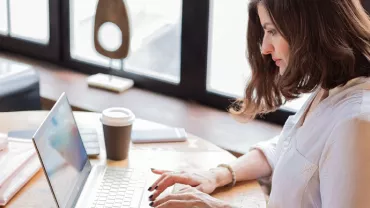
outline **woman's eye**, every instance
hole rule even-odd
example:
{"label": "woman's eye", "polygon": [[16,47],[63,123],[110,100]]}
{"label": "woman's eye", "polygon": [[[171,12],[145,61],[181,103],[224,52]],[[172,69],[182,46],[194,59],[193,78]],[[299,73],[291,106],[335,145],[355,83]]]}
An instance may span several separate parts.
{"label": "woman's eye", "polygon": [[268,30],[267,32],[272,35],[275,35],[276,33],[276,31],[274,30]]}

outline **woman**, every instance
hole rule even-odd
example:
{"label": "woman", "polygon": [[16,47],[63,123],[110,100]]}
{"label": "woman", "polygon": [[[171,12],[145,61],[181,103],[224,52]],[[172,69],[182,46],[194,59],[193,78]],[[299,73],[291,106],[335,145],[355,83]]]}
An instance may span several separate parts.
{"label": "woman", "polygon": [[[280,135],[272,140],[255,145],[250,152],[228,165],[224,164],[208,171],[190,172],[172,172],[157,170],[152,170],[161,177],[148,189],[153,192],[151,206],[161,208],[193,207],[204,208],[232,207],[232,205],[209,196],[217,187],[233,184],[237,181],[271,178],[271,190],[268,207],[298,208],[303,207],[329,207],[337,208],[370,207],[370,55],[370,20],[358,0],[252,0],[249,6],[248,41],[248,56],[252,71],[252,78],[246,89],[245,97],[231,112],[252,119],[258,114],[267,113],[275,110],[287,101],[297,98],[300,94],[313,92],[301,110],[287,120]],[[157,196],[174,183],[188,184],[192,187],[163,198]]]}

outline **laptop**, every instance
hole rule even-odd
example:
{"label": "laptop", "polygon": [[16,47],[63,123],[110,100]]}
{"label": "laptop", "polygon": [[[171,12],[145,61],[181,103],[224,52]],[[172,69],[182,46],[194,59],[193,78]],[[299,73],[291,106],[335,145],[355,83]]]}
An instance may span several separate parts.
{"label": "laptop", "polygon": [[140,207],[140,203],[146,186],[146,175],[149,171],[142,171],[137,169],[133,169],[116,167],[108,167],[105,165],[91,165],[74,118],[72,110],[64,92],[60,97],[34,135],[32,139],[34,145],[36,149],[45,174],[56,203],[58,207],[62,208],[99,207],[114,207],[133,208]]}

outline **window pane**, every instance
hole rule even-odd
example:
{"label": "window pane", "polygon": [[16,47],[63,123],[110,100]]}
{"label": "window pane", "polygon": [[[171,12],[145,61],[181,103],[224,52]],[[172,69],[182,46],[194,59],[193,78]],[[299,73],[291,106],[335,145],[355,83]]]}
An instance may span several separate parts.
{"label": "window pane", "polygon": [[[131,43],[128,57],[123,62],[120,60],[112,60],[99,54],[95,49],[94,42],[94,26],[96,7],[99,0],[70,0],[70,26],[71,46],[70,50],[72,58],[82,61],[112,68],[119,70],[123,69],[131,72],[179,83],[180,79],[181,24],[182,8],[182,0],[125,0],[128,11],[131,29]],[[120,36],[120,31],[115,31],[113,27],[107,27],[105,32],[101,28],[99,33],[111,35],[103,35],[101,45],[106,45],[114,48],[121,41]]]}
{"label": "window pane", "polygon": [[49,40],[49,0],[34,0],[30,1],[20,0],[10,0],[10,21],[11,25],[10,30],[10,34],[11,36],[43,44],[48,44]]}
{"label": "window pane", "polygon": [[8,33],[8,27],[7,20],[8,22],[7,13],[7,0],[0,0],[0,34],[5,35],[9,34]]}
{"label": "window pane", "polygon": [[224,0],[218,0],[216,1],[211,1],[210,20],[209,54],[208,65],[207,90],[216,92],[233,96],[239,96],[243,94],[244,84],[250,74],[250,70],[245,57],[246,36],[247,8],[247,0],[230,1]]}
{"label": "window pane", "polygon": [[[246,36],[248,17],[248,0],[239,0],[235,1],[221,0],[211,1],[209,41],[208,57],[207,86],[207,90],[209,91],[234,97],[242,97],[244,94],[244,90],[249,77],[251,76],[251,71],[246,56]],[[286,104],[284,107],[294,111],[300,108],[309,95],[304,95],[302,98],[295,100]]]}

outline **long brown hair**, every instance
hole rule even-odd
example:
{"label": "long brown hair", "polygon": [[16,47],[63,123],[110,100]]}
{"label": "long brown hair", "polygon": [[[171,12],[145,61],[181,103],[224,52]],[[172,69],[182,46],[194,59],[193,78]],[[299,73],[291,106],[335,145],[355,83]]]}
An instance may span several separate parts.
{"label": "long brown hair", "polygon": [[[249,120],[254,118],[258,114],[264,114],[274,111],[287,101],[297,98],[300,94],[312,92],[319,86],[325,89],[331,89],[344,84],[351,79],[360,76],[370,76],[370,71],[368,58],[370,58],[370,19],[358,0],[251,0],[249,7],[249,18],[247,31],[248,57],[252,72],[251,78],[246,88],[244,98],[235,102],[230,110],[237,115],[241,115]],[[284,74],[280,76],[278,70],[270,55],[262,55],[261,48],[264,34],[257,11],[257,4],[263,5],[267,10],[274,24],[281,35],[287,40],[290,50],[289,62]]]}

